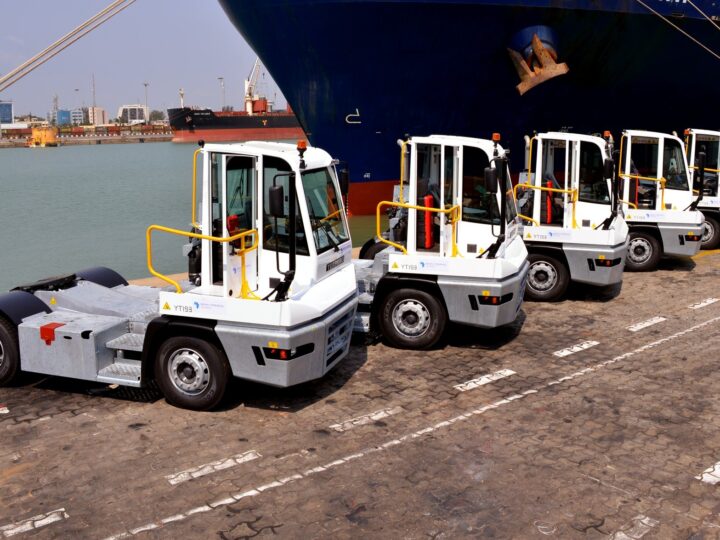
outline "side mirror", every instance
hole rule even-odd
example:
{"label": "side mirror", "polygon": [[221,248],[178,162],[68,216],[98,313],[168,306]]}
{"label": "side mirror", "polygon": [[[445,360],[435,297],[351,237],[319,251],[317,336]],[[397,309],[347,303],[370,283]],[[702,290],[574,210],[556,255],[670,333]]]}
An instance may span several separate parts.
{"label": "side mirror", "polygon": [[284,207],[284,189],[282,185],[275,185],[270,187],[268,192],[269,204],[269,212],[272,217],[277,218],[281,218],[285,216]]}
{"label": "side mirror", "polygon": [[345,168],[339,171],[339,182],[341,194],[342,196],[346,196],[349,191],[349,185],[350,181],[349,176],[349,169]]}
{"label": "side mirror", "polygon": [[493,194],[497,193],[498,189],[498,173],[497,168],[486,167],[484,171],[485,187],[488,192]]}
{"label": "side mirror", "polygon": [[610,158],[608,158],[604,160],[604,178],[607,179],[612,179],[614,175],[614,160]]}
{"label": "side mirror", "polygon": [[698,153],[696,160],[697,174],[697,185],[700,196],[702,196],[704,191],[705,170],[706,158],[706,152],[702,151]]}

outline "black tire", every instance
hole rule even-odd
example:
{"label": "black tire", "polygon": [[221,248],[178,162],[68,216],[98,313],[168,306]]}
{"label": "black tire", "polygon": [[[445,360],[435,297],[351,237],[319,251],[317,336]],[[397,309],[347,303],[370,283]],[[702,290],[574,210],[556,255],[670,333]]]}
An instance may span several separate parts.
{"label": "black tire", "polygon": [[444,305],[434,295],[418,289],[403,288],[392,291],[383,299],[378,315],[378,322],[382,334],[391,345],[400,348],[421,350],[433,347],[443,335],[448,317]]}
{"label": "black tire", "polygon": [[557,301],[562,298],[568,287],[570,280],[570,275],[565,263],[550,255],[535,253],[528,256],[529,265],[527,284],[525,292],[525,298],[534,301],[543,301],[548,302]]}
{"label": "black tire", "polygon": [[717,218],[713,216],[705,215],[705,222],[703,232],[701,248],[707,250],[716,249],[720,243],[720,223]]}
{"label": "black tire", "polygon": [[651,271],[656,269],[660,259],[662,252],[660,243],[656,237],[651,234],[640,231],[630,232],[628,250],[625,269],[630,271],[641,272]]}
{"label": "black tire", "polygon": [[167,339],[159,348],[155,361],[155,378],[168,403],[182,408],[201,411],[213,409],[223,398],[231,373],[225,354],[215,344],[193,337],[180,336]]}
{"label": "black tire", "polygon": [[371,239],[365,243],[361,249],[360,254],[360,259],[370,260],[374,260],[377,254],[390,246],[382,242],[376,241],[375,239]]}
{"label": "black tire", "polygon": [[20,358],[18,337],[16,327],[4,318],[0,317],[0,386],[8,385],[13,382],[20,372]]}

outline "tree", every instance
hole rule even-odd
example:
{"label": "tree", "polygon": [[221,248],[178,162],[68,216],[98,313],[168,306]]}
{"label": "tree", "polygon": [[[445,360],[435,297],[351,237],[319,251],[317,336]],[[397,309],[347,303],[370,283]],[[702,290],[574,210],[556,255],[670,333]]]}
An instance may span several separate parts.
{"label": "tree", "polygon": [[164,121],[165,119],[165,112],[161,110],[152,110],[150,113],[149,118],[151,122],[154,121]]}

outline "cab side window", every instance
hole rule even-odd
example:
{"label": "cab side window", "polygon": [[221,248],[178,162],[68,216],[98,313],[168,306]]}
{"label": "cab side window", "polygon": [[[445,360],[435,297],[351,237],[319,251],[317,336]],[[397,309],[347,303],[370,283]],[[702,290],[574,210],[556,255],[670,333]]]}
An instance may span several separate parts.
{"label": "cab side window", "polygon": [[[279,158],[264,156],[263,161],[263,227],[264,231],[263,240],[263,248],[270,250],[275,250],[286,253],[289,251],[289,217],[290,173],[292,169],[287,162]],[[279,185],[283,186],[285,197],[284,215],[276,219],[269,214],[269,188],[274,185]],[[296,201],[296,249],[298,255],[309,255],[307,240],[299,207]]]}

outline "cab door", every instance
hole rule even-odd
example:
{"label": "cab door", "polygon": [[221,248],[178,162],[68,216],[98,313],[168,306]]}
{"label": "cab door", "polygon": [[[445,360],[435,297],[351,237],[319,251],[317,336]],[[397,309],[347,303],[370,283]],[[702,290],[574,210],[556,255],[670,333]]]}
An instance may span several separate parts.
{"label": "cab door", "polygon": [[[257,161],[255,157],[242,155],[225,155],[222,165],[222,195],[223,237],[230,237],[256,228],[257,216]],[[249,250],[257,239],[257,232],[240,240],[222,244],[222,251],[224,274],[224,293],[225,297],[246,298],[251,297],[258,287],[257,249]]]}
{"label": "cab door", "polygon": [[[442,148],[441,167],[440,198],[442,202],[440,207],[447,210],[460,204],[458,193],[459,177],[459,147],[443,145]],[[445,256],[453,256],[453,245],[457,241],[456,232],[452,225],[453,213],[442,215],[440,221],[440,252]]]}
{"label": "cab door", "polygon": [[600,225],[611,214],[611,194],[608,180],[605,176],[604,165],[604,156],[602,148],[593,142],[581,140],[575,142],[575,169],[573,173],[572,189],[577,189],[578,195],[576,214],[576,220],[578,227],[589,227],[594,228]]}

